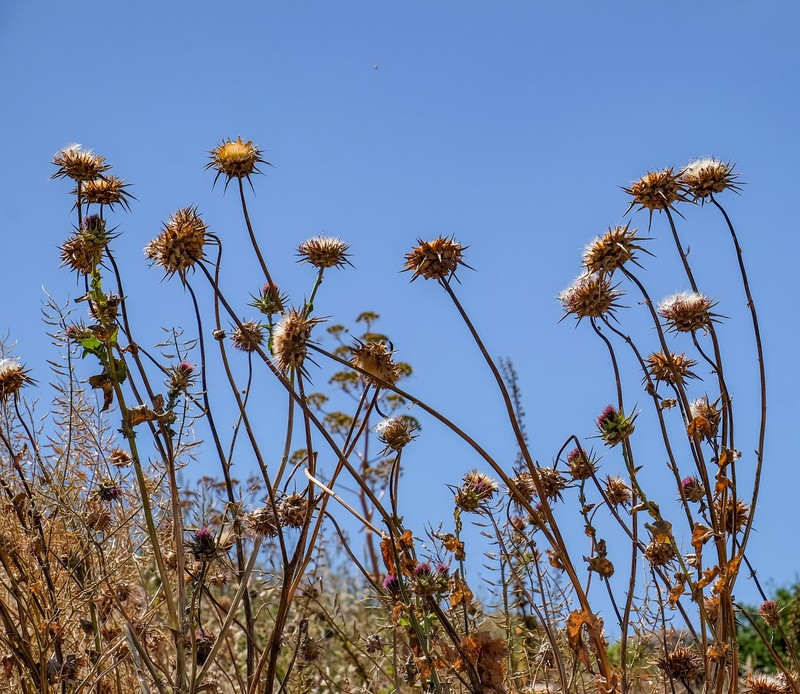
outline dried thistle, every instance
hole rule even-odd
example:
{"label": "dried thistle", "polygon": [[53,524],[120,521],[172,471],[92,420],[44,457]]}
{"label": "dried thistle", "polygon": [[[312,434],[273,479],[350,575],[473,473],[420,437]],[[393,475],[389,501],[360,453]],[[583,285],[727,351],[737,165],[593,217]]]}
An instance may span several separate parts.
{"label": "dried thistle", "polygon": [[703,499],[706,491],[704,486],[700,479],[695,476],[685,477],[681,482],[681,488],[686,499],[689,501],[697,503]]}
{"label": "dried thistle", "polygon": [[631,488],[618,476],[609,476],[606,478],[605,493],[606,497],[613,506],[626,505],[630,504],[632,499]]}
{"label": "dried thistle", "polygon": [[[130,208],[129,199],[134,199],[132,195],[125,189],[129,187],[125,180],[113,175],[108,176],[108,177],[87,181],[82,185],[82,200],[91,204],[97,204],[106,206],[113,210],[114,205],[119,205],[128,211]],[[77,187],[72,193],[77,195]]]}
{"label": "dried thistle", "polygon": [[191,538],[187,543],[191,552],[198,561],[205,562],[211,561],[217,557],[219,549],[217,541],[212,531],[208,527],[203,527],[192,534]]}
{"label": "dried thistle", "polygon": [[745,685],[743,691],[747,694],[786,694],[793,691],[792,687],[787,685],[786,678],[782,675],[775,675],[756,673],[748,673],[745,680]]}
{"label": "dried thistle", "polygon": [[316,236],[300,244],[298,251],[300,262],[306,262],[320,269],[343,266],[350,263],[348,259],[348,253],[349,245],[336,237]]}
{"label": "dried thistle", "polygon": [[780,611],[776,602],[772,600],[762,602],[758,612],[768,627],[777,627],[780,623]]}
{"label": "dried thistle", "polygon": [[648,209],[651,213],[655,210],[663,210],[671,207],[674,203],[685,200],[679,179],[672,167],[661,170],[649,172],[641,178],[631,183],[630,187],[622,189],[633,198],[628,210],[638,205],[640,209]]}
{"label": "dried thistle", "polygon": [[118,467],[126,467],[132,465],[132,459],[130,454],[126,451],[120,448],[114,448],[109,455],[109,461],[114,465]]}
{"label": "dried thistle", "polygon": [[690,403],[689,412],[689,420],[687,423],[687,433],[696,440],[711,439],[715,437],[717,433],[721,417],[721,412],[716,403],[709,403],[707,396],[703,396]]}
{"label": "dried thistle", "polygon": [[477,469],[469,472],[464,476],[462,484],[456,491],[455,496],[455,504],[461,509],[465,511],[473,512],[479,509],[482,504],[491,500],[498,488],[498,484],[487,475],[480,473]]}
{"label": "dried thistle", "polygon": [[747,524],[749,518],[750,506],[739,498],[733,499],[728,497],[723,507],[722,500],[718,499],[714,504],[715,513],[717,517],[724,524],[727,535],[733,534],[741,532]]}
{"label": "dried thistle", "polygon": [[681,681],[689,682],[700,677],[703,672],[703,659],[697,652],[678,644],[671,653],[664,655],[657,660],[656,664],[665,674],[668,678]]}
{"label": "dried thistle", "polygon": [[280,322],[275,327],[272,333],[272,348],[278,367],[282,372],[292,368],[302,369],[307,354],[308,345],[313,327],[321,321],[321,318],[309,318],[301,311],[292,308],[284,316]]}
{"label": "dried thistle", "polygon": [[179,363],[172,371],[169,381],[170,392],[174,394],[185,392],[189,387],[194,379],[196,367],[189,362],[184,360]]}
{"label": "dried thistle", "polygon": [[66,240],[60,247],[61,265],[66,266],[85,275],[91,274],[102,259],[103,252],[108,244],[109,238],[105,231],[105,221],[95,214],[83,219],[82,228]]}
{"label": "dried thistle", "polygon": [[661,352],[649,354],[647,361],[647,369],[649,374],[654,380],[662,382],[672,386],[679,384],[685,385],[686,379],[698,378],[690,369],[698,364],[695,360],[686,357],[685,353],[676,354],[672,353],[668,356]]}
{"label": "dried thistle", "polygon": [[278,509],[280,521],[283,526],[299,529],[303,527],[309,513],[309,504],[307,499],[301,494],[294,493],[281,500],[278,504]]}
{"label": "dried thistle", "polygon": [[455,273],[459,264],[467,266],[463,261],[463,252],[466,248],[451,237],[440,236],[429,242],[418,239],[418,246],[414,247],[406,256],[404,271],[413,271],[412,281],[420,276],[426,279],[446,280]]}
{"label": "dried thistle", "polygon": [[207,227],[197,212],[196,207],[188,207],[180,209],[172,215],[159,236],[151,241],[145,249],[145,253],[152,263],[161,266],[166,272],[168,276],[177,273],[182,276],[199,261],[203,258]]}
{"label": "dried thistle", "polygon": [[239,350],[247,352],[252,352],[263,345],[265,340],[265,335],[263,327],[258,323],[254,321],[245,321],[236,327],[233,332],[231,338],[234,347]]}
{"label": "dried thistle", "polygon": [[248,531],[254,536],[262,539],[276,537],[279,532],[279,523],[273,510],[269,504],[266,506],[252,511],[244,517],[244,524]]}
{"label": "dried thistle", "polygon": [[412,418],[405,416],[385,418],[377,424],[375,428],[379,441],[386,446],[382,454],[387,454],[389,450],[398,452],[409,443],[416,438],[415,432],[419,427]]}
{"label": "dried thistle", "polygon": [[240,179],[245,178],[249,180],[251,175],[255,173],[261,173],[257,167],[259,163],[271,165],[261,157],[261,150],[249,140],[244,142],[240,136],[234,141],[229,139],[214,147],[210,152],[211,159],[206,166],[206,170],[213,169],[217,171],[214,182],[223,174],[226,178],[226,187],[232,178]]}
{"label": "dried thistle", "polygon": [[739,174],[733,171],[734,167],[730,162],[725,163],[718,159],[712,157],[697,159],[689,163],[680,174],[680,181],[693,197],[694,201],[702,200],[716,193],[720,193],[728,189],[738,193],[741,189],[741,184],[737,183]]}
{"label": "dried thistle", "polygon": [[692,332],[709,327],[716,316],[710,310],[716,303],[705,294],[693,292],[680,292],[664,299],[658,306],[658,314],[667,321],[671,330],[678,332]]}
{"label": "dried thistle", "polygon": [[623,266],[628,261],[636,262],[635,252],[644,249],[638,242],[644,240],[637,235],[637,229],[630,229],[630,223],[623,226],[611,227],[605,234],[596,238],[586,247],[583,257],[583,263],[588,274],[598,272],[611,274],[617,269]]}
{"label": "dried thistle", "polygon": [[0,401],[6,400],[17,395],[22,387],[32,382],[28,375],[28,371],[14,358],[2,358],[0,361]]}
{"label": "dried thistle", "polygon": [[571,314],[577,317],[579,322],[584,318],[599,318],[606,314],[613,314],[614,310],[619,307],[618,301],[622,293],[612,286],[609,277],[601,272],[579,276],[570,286],[559,294],[559,299],[562,303],[566,316]]}
{"label": "dried thistle", "polygon": [[384,382],[393,385],[399,378],[401,374],[400,368],[394,361],[392,357],[395,352],[382,342],[369,341],[364,343],[359,341],[356,345],[350,347],[352,364],[366,373],[361,376],[369,383],[377,387],[382,387]]}
{"label": "dried thistle", "polygon": [[591,453],[587,454],[577,447],[568,453],[567,458],[567,463],[569,467],[572,478],[577,481],[582,481],[590,478],[597,470],[596,462],[592,457]]}
{"label": "dried thistle", "polygon": [[645,549],[644,554],[651,565],[655,567],[662,566],[668,564],[675,559],[676,555],[675,549],[670,541],[666,540],[653,540]]}
{"label": "dried thistle", "polygon": [[52,163],[59,168],[50,178],[70,178],[78,182],[92,181],[98,178],[111,167],[105,163],[105,158],[88,150],[83,150],[79,144],[73,144],[55,153]]}

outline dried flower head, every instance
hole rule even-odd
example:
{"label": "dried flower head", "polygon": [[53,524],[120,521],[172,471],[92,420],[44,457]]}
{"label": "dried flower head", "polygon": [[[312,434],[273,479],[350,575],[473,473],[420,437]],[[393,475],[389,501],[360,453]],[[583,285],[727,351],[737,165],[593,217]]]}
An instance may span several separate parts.
{"label": "dried flower head", "polygon": [[630,487],[618,476],[608,476],[606,480],[605,491],[606,499],[614,506],[631,504],[632,496]]}
{"label": "dried flower head", "polygon": [[706,490],[700,479],[695,476],[690,476],[685,478],[681,482],[681,487],[683,494],[687,500],[696,503],[700,501],[704,498]]}
{"label": "dried flower head", "polygon": [[50,178],[63,178],[67,177],[79,182],[91,181],[98,178],[110,168],[105,162],[105,157],[95,154],[90,150],[83,150],[79,144],[73,144],[55,153],[52,163],[59,168]]}
{"label": "dried flower head", "polygon": [[92,502],[89,502],[84,506],[82,516],[84,521],[88,527],[97,532],[105,533],[111,527],[112,521],[112,515],[108,508],[104,505]]}
{"label": "dried flower head", "polygon": [[82,228],[66,240],[61,246],[60,250],[62,266],[68,266],[72,269],[86,275],[91,274],[102,259],[103,252],[108,244],[109,238],[105,230],[105,221],[96,215],[90,215],[83,219]]}
{"label": "dried flower head", "polygon": [[104,479],[100,481],[93,494],[98,500],[108,502],[118,500],[122,495],[122,489],[113,479]]}
{"label": "dried flower head", "polygon": [[[110,176],[89,181],[84,182],[81,190],[82,196],[82,200],[87,203],[107,206],[112,209],[115,205],[119,205],[127,210],[130,209],[129,199],[134,197],[125,189],[129,187],[125,180],[111,174]],[[77,195],[77,187],[72,193]]]}
{"label": "dried flower head", "polygon": [[360,342],[350,348],[352,357],[350,363],[365,372],[362,376],[367,382],[377,387],[382,387],[384,382],[393,385],[401,375],[400,369],[393,359],[394,351],[382,342],[368,341]]}
{"label": "dried flower head", "polygon": [[601,272],[579,276],[569,287],[560,293],[558,298],[562,303],[566,315],[573,314],[579,321],[584,318],[599,318],[608,313],[612,313],[620,306],[617,302],[622,293],[612,286],[609,277]]}
{"label": "dried flower head", "polygon": [[647,359],[647,367],[650,377],[657,381],[663,382],[669,385],[685,384],[686,379],[698,378],[690,369],[698,363],[694,360],[686,357],[685,353],[671,353],[667,356],[664,352],[657,352],[649,355]]}
{"label": "dried flower head", "polygon": [[670,679],[689,682],[698,678],[703,672],[703,659],[697,652],[678,644],[671,653],[666,654],[657,660],[656,664],[665,674]]}
{"label": "dried flower head", "polygon": [[785,694],[794,691],[792,687],[787,685],[786,678],[782,675],[775,675],[755,673],[748,673],[743,690],[744,694]]}
{"label": "dried flower head", "polygon": [[187,543],[191,552],[198,561],[205,562],[213,560],[217,556],[218,550],[218,543],[212,531],[208,527],[203,527],[192,534],[191,538]]}
{"label": "dried flower head", "polygon": [[276,537],[279,532],[279,525],[278,520],[270,504],[266,506],[252,511],[244,517],[244,524],[248,531],[254,536],[262,539]]}
{"label": "dried flower head", "polygon": [[301,665],[307,665],[315,662],[321,658],[322,654],[322,648],[319,642],[310,636],[306,635],[299,644],[297,655],[299,661]]}
{"label": "dried flower head", "polygon": [[596,472],[597,468],[596,463],[591,454],[584,451],[576,447],[567,454],[567,463],[569,467],[572,478],[577,481],[582,481],[588,479]]}
{"label": "dried flower head", "polygon": [[692,160],[680,174],[680,180],[688,192],[692,195],[694,200],[702,200],[716,193],[720,193],[727,189],[737,192],[741,191],[741,184],[736,183],[740,174],[733,172],[734,166],[713,157]]}
{"label": "dried flower head", "polygon": [[611,227],[605,234],[596,238],[586,247],[583,257],[583,263],[586,268],[587,273],[601,272],[610,274],[629,261],[636,262],[635,252],[644,248],[637,242],[644,240],[637,235],[637,229],[630,229],[630,223],[623,226]]}
{"label": "dried flower head", "polygon": [[526,502],[530,504],[537,493],[535,484],[532,476],[530,472],[521,472],[511,479],[516,489],[508,488],[508,493],[510,497],[517,505],[521,505]]}
{"label": "dried flower head", "polygon": [[676,555],[675,550],[671,542],[667,540],[654,540],[645,548],[644,555],[652,566],[656,567],[665,565],[673,561]]}
{"label": "dried flower head", "polygon": [[456,272],[459,264],[466,265],[463,261],[463,252],[466,248],[452,238],[441,236],[429,242],[418,239],[418,246],[414,247],[406,256],[404,271],[413,271],[412,281],[420,276],[426,279],[433,279],[444,281]]}
{"label": "dried flower head", "polygon": [[114,448],[109,455],[109,461],[114,465],[118,467],[126,467],[132,464],[132,459],[130,454],[126,451],[120,448]]}
{"label": "dried flower head", "polygon": [[449,565],[440,564],[435,570],[429,562],[422,562],[417,564],[413,571],[413,586],[414,590],[417,594],[422,596],[431,595],[442,592],[447,588]]}
{"label": "dried flower head", "polygon": [[611,447],[615,446],[630,436],[634,431],[634,421],[637,415],[628,416],[622,411],[609,404],[597,418],[596,423],[599,433],[605,444]]}
{"label": "dried flower head", "polygon": [[280,322],[275,327],[272,333],[272,348],[279,370],[286,371],[291,368],[302,369],[306,357],[312,330],[315,325],[321,322],[320,318],[309,318],[301,311],[292,308],[285,314]]}
{"label": "dried flower head", "polygon": [[278,504],[279,517],[282,525],[293,528],[302,528],[305,522],[309,512],[309,504],[307,499],[301,494],[294,493],[281,500]]}
{"label": "dried flower head", "polygon": [[692,332],[702,329],[706,329],[712,322],[715,316],[710,310],[716,303],[705,294],[693,292],[680,292],[664,299],[658,306],[658,314],[667,321],[671,330],[678,332]]}
{"label": "dried flower head", "polygon": [[144,250],[147,256],[153,263],[162,267],[168,275],[177,273],[182,276],[199,261],[203,258],[207,227],[197,212],[196,207],[189,207],[180,209],[172,215],[159,236],[151,241]]}
{"label": "dried flower head", "polygon": [[8,399],[16,395],[22,387],[31,382],[26,369],[14,358],[0,358],[0,401]]}
{"label": "dried flower head", "polygon": [[234,347],[239,350],[247,352],[252,352],[263,345],[265,340],[265,335],[263,327],[258,322],[252,321],[245,321],[236,327],[233,332],[231,338]]}
{"label": "dried flower head", "polygon": [[498,488],[498,484],[487,475],[481,473],[477,470],[472,470],[465,475],[463,479],[462,484],[456,491],[455,496],[455,504],[464,511],[475,511],[479,509],[482,504],[491,500]]}
{"label": "dried flower head", "polygon": [[401,591],[400,582],[398,578],[395,574],[390,573],[384,578],[382,585],[384,590],[388,593],[392,595],[398,595]]}
{"label": "dried flower head", "polygon": [[409,443],[416,438],[415,432],[419,427],[413,418],[404,416],[386,418],[377,424],[375,428],[379,441],[386,446],[383,453],[384,455],[391,451],[399,452],[403,448]]}
{"label": "dried flower head", "polygon": [[767,626],[774,627],[778,626],[780,623],[780,611],[777,603],[773,600],[763,601],[757,613],[764,619]]}
{"label": "dried flower head", "polygon": [[195,376],[196,366],[185,360],[179,363],[174,369],[170,376],[169,385],[171,393],[176,393],[185,392],[191,384]]}
{"label": "dried flower head", "polygon": [[723,510],[722,500],[718,499],[714,504],[715,515],[720,521],[724,525],[726,533],[730,535],[741,532],[747,524],[749,517],[750,509],[749,505],[739,498],[733,499],[729,497],[726,499]]}
{"label": "dried flower head", "polygon": [[682,191],[680,182],[672,167],[658,171],[648,172],[645,176],[631,183],[630,187],[622,189],[633,198],[628,210],[638,205],[640,209],[648,209],[651,213],[655,210],[663,210],[671,207],[674,203],[685,200]]}
{"label": "dried flower head", "polygon": [[561,499],[561,493],[568,483],[557,469],[548,467],[538,467],[537,470],[546,498],[550,500]]}
{"label": "dried flower head", "polygon": [[707,396],[703,396],[690,403],[689,412],[689,420],[687,423],[687,433],[696,440],[711,439],[715,437],[717,433],[721,417],[721,412],[716,403],[709,403]]}
{"label": "dried flower head", "polygon": [[324,236],[316,236],[300,244],[298,251],[300,262],[306,262],[320,269],[343,266],[350,263],[348,259],[348,253],[349,245],[337,238]]}
{"label": "dried flower head", "polygon": [[205,168],[217,170],[214,182],[223,174],[226,178],[226,185],[233,178],[240,179],[245,178],[249,179],[253,173],[261,173],[257,167],[258,163],[271,165],[261,157],[261,150],[250,141],[244,142],[240,136],[234,141],[229,139],[214,147],[210,152],[211,159]]}
{"label": "dried flower head", "polygon": [[198,665],[204,665],[212,650],[216,639],[213,633],[198,626],[194,631],[195,652]]}

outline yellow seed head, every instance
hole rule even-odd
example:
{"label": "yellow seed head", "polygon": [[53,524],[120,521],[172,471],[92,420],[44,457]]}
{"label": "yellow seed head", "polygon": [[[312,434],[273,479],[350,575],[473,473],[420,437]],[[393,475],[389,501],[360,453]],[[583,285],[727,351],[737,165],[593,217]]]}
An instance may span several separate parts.
{"label": "yellow seed head", "polygon": [[233,179],[249,178],[253,173],[261,173],[256,166],[261,163],[268,163],[261,156],[261,150],[249,140],[245,142],[239,136],[235,141],[227,140],[212,149],[210,153],[211,161],[206,165],[206,169],[215,169],[217,173],[215,180],[221,175],[226,176],[226,183]]}

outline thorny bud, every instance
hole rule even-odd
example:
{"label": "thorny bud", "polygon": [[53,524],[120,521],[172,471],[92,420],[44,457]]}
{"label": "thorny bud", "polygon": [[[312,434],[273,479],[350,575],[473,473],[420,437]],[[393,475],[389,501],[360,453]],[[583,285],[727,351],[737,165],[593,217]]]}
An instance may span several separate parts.
{"label": "thorny bud", "polygon": [[694,360],[686,357],[684,353],[677,354],[672,353],[667,356],[664,352],[651,353],[647,358],[647,369],[649,374],[654,380],[662,382],[672,386],[678,384],[685,385],[685,380],[698,377],[690,370],[698,363]]}
{"label": "thorny bud", "polygon": [[631,488],[618,476],[608,476],[606,479],[605,494],[609,502],[614,506],[625,505],[630,504],[632,499]]}
{"label": "thorny bud", "polygon": [[179,363],[175,368],[170,377],[170,390],[176,393],[181,392],[185,392],[191,384],[196,367],[189,362],[184,360]]}
{"label": "thorny bud", "polygon": [[196,207],[179,208],[164,225],[160,235],[149,243],[145,249],[145,254],[153,263],[163,268],[168,276],[177,273],[182,276],[199,261],[203,258],[207,227],[197,212]]}
{"label": "thorny bud", "polygon": [[31,382],[26,369],[14,358],[0,358],[0,401],[4,401],[16,395],[23,386]]}
{"label": "thorny bud", "polygon": [[226,185],[233,178],[240,179],[245,178],[249,179],[253,173],[261,173],[257,167],[258,164],[265,163],[269,165],[261,156],[261,150],[250,141],[244,142],[240,136],[234,141],[229,139],[214,147],[210,152],[211,159],[205,169],[216,169],[215,183],[221,174],[226,177]]}
{"label": "thorny bud", "polygon": [[398,380],[401,374],[400,369],[393,359],[394,352],[382,342],[369,341],[364,343],[360,342],[350,348],[352,356],[351,363],[358,368],[365,372],[362,376],[367,382],[377,387],[382,387],[382,381],[392,385]]}
{"label": "thorny bud", "polygon": [[586,247],[583,257],[583,263],[588,273],[600,272],[610,274],[627,262],[636,260],[635,252],[644,248],[636,242],[642,240],[637,234],[637,229],[630,229],[630,223],[623,226],[611,227],[603,236],[599,236]]}
{"label": "thorny bud", "polygon": [[248,531],[254,536],[261,539],[277,537],[279,530],[279,526],[277,518],[270,505],[252,511],[244,517],[244,524]]}
{"label": "thorny bud", "polygon": [[628,417],[620,410],[609,404],[603,411],[597,419],[596,424],[601,437],[606,445],[613,447],[629,437],[634,431],[634,422],[636,415]]}
{"label": "thorny bud", "polygon": [[750,509],[749,505],[739,498],[735,499],[728,497],[723,510],[722,500],[718,499],[714,504],[714,509],[716,517],[720,520],[721,526],[724,522],[725,532],[730,535],[741,532],[747,524],[749,517]]}
{"label": "thorny bud", "polygon": [[321,322],[321,318],[309,318],[302,312],[292,308],[284,316],[280,322],[275,327],[272,333],[272,349],[278,368],[282,371],[286,371],[291,368],[301,369],[306,358],[312,330],[315,325]]}
{"label": "thorny bud", "polygon": [[132,459],[130,454],[126,451],[120,448],[114,448],[109,455],[109,459],[112,464],[118,467],[126,467],[132,464]]}
{"label": "thorny bud", "polygon": [[[130,209],[129,198],[134,197],[124,189],[130,186],[124,180],[113,175],[104,178],[100,178],[85,182],[82,187],[82,200],[87,203],[103,205],[113,209],[114,205],[119,205],[128,210]],[[77,195],[77,187],[72,193]]]}
{"label": "thorny bud", "polygon": [[697,652],[678,644],[672,652],[663,656],[656,661],[656,665],[662,670],[669,679],[674,680],[690,682],[700,677],[703,671],[703,659]]}
{"label": "thorny bud", "polygon": [[784,673],[776,674],[778,675],[751,672],[747,674],[742,691],[746,694],[787,694],[796,690],[792,685],[787,683],[787,679]]}
{"label": "thorny bud", "polygon": [[384,578],[382,585],[384,590],[391,595],[395,596],[400,594],[400,583],[398,577],[394,574],[390,573]]}
{"label": "thorny bud", "polygon": [[390,450],[398,452],[409,443],[416,438],[414,433],[418,428],[415,422],[409,417],[400,416],[386,418],[377,424],[375,428],[379,441],[387,447],[384,450],[385,454]]}
{"label": "thorny bud", "polygon": [[645,549],[644,554],[652,566],[656,567],[665,565],[671,562],[676,556],[675,550],[671,542],[667,540],[653,540]]}
{"label": "thorny bud", "polygon": [[759,609],[758,613],[763,619],[767,626],[774,627],[778,626],[780,623],[780,612],[777,604],[774,600],[763,601]]}
{"label": "thorny bud", "polygon": [[590,478],[596,472],[597,466],[591,455],[584,452],[577,447],[568,453],[567,458],[567,462],[572,478],[577,481],[582,481]]}
{"label": "thorny bud", "polygon": [[263,285],[259,296],[253,296],[250,305],[258,310],[264,315],[271,316],[280,313],[289,297],[280,292],[278,286],[267,283]]}
{"label": "thorny bud", "polygon": [[715,403],[709,403],[707,396],[703,396],[690,403],[689,412],[689,420],[687,424],[687,433],[696,440],[711,439],[716,436],[720,421],[721,413]]}
{"label": "thorny bud", "polygon": [[294,528],[302,528],[307,516],[309,512],[309,507],[308,500],[300,494],[294,493],[281,500],[278,504],[279,517],[282,525]]}
{"label": "thorny bud", "polygon": [[203,562],[211,561],[217,556],[218,548],[217,542],[211,530],[206,527],[202,527],[194,533],[188,543],[190,550],[197,560]]}
{"label": "thorny bud", "polygon": [[100,480],[99,486],[94,491],[94,496],[99,500],[108,502],[118,500],[122,495],[122,489],[114,480],[108,479]]}
{"label": "thorny bud", "polygon": [[701,501],[705,495],[705,488],[700,479],[695,476],[690,476],[685,478],[681,482],[681,486],[683,493],[687,500],[695,503]]}

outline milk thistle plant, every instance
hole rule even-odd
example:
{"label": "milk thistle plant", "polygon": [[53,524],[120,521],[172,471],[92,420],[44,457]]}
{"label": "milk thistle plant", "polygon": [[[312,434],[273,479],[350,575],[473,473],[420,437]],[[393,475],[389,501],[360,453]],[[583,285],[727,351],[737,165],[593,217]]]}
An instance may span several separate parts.
{"label": "milk thistle plant", "polygon": [[[465,431],[438,408],[404,389],[413,367],[402,361],[402,345],[378,331],[379,314],[363,311],[350,327],[316,311],[317,296],[339,271],[353,271],[349,244],[324,234],[295,244],[300,263],[311,266],[309,290],[302,300],[279,290],[280,273],[248,215],[248,191],[267,162],[262,148],[239,136],[212,147],[206,169],[237,189],[244,234],[226,229],[225,244],[249,244],[262,274],[250,298],[230,295],[220,278],[223,241],[196,206],[177,208],[145,247],[145,258],[170,281],[163,291],[185,293],[193,320],[154,347],[140,343],[134,295],[127,292],[113,243],[126,227],[118,212],[135,210],[129,186],[102,156],[74,145],[55,154],[53,178],[73,181],[74,229],[60,247],[62,265],[79,278],[82,295],[65,306],[50,299],[47,320],[62,359],[53,361],[55,394],[47,417],[32,405],[33,368],[6,352],[0,353],[0,486],[7,502],[0,526],[0,611],[3,690],[30,692],[412,692],[511,694],[537,691],[798,692],[800,665],[792,649],[779,652],[770,644],[783,629],[778,607],[765,596],[758,613],[735,604],[734,591],[743,569],[756,576],[746,554],[757,508],[766,432],[766,385],[759,322],[735,228],[721,201],[742,188],[732,165],[713,158],[651,172],[626,187],[628,213],[648,213],[647,237],[629,217],[588,242],[578,278],[559,295],[564,310],[606,353],[614,386],[592,422],[567,422],[560,451],[536,451],[526,432],[523,394],[512,362],[496,362],[455,288],[471,251],[452,236],[417,241],[397,265],[450,300],[493,378],[519,452],[514,462],[497,459],[488,449],[492,434]],[[756,441],[741,442],[719,328],[723,301],[705,294],[685,251],[674,212],[695,203],[723,216],[734,249],[748,308],[760,394]],[[415,439],[438,428],[464,440],[481,462],[453,484],[452,512],[431,520],[428,532],[405,526],[400,480],[404,465],[415,463]],[[737,624],[751,623],[775,661],[772,672],[748,672],[737,641]],[[671,262],[685,290],[656,303],[638,273],[642,265]],[[640,475],[640,447],[659,448],[665,463],[656,484]],[[192,480],[185,464],[196,456],[217,460],[219,475]],[[642,337],[624,327],[628,310],[641,310],[653,329]],[[493,575],[490,589],[478,591],[472,568],[482,554]],[[282,418],[256,416],[252,393],[281,405]],[[662,231],[674,240],[676,259],[655,257],[653,247]],[[247,482],[234,478],[234,461],[250,458],[255,472]],[[476,524],[488,545],[467,545],[464,523]],[[343,531],[343,519],[364,531],[354,538]],[[658,435],[644,438],[642,422],[656,423]],[[585,536],[571,537],[566,529],[577,520]],[[638,309],[624,309],[621,300],[630,292]]]}

